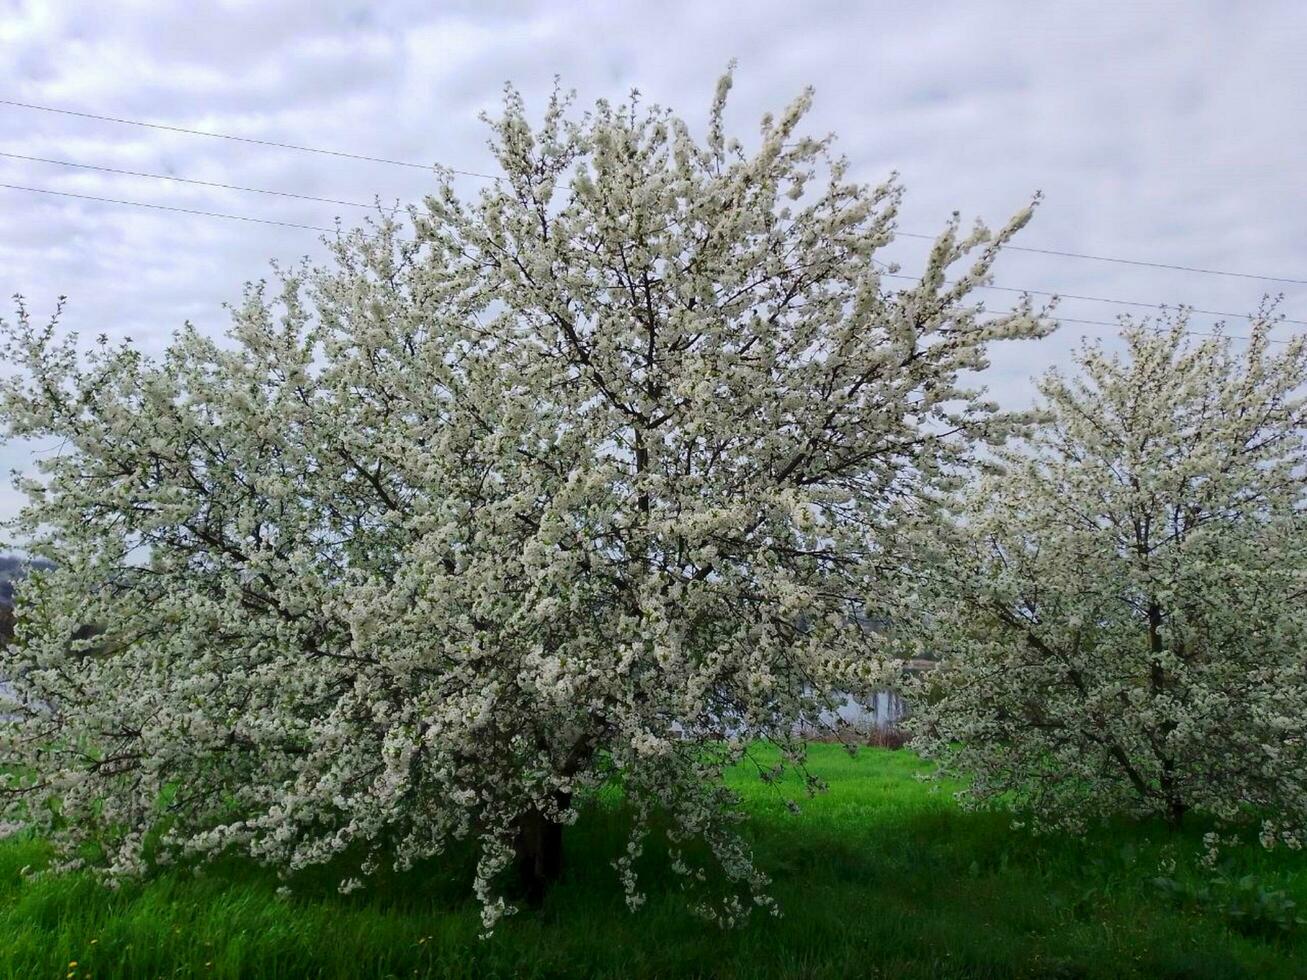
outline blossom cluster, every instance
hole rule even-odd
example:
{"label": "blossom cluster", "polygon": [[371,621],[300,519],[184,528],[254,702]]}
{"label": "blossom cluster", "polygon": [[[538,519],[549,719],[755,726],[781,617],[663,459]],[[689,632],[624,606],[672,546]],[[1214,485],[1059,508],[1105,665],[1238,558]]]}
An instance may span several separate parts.
{"label": "blossom cluster", "polygon": [[[18,638],[0,663],[15,685],[19,721],[0,730],[0,755],[12,811],[38,823],[71,864],[97,843],[113,878],[155,863],[240,850],[287,872],[335,860],[351,888],[386,861],[401,869],[467,837],[480,846],[475,886],[488,928],[512,908],[502,882],[530,820],[569,825],[599,786],[619,786],[636,816],[630,848],[614,860],[633,907],[641,902],[635,868],[657,814],[694,906],[728,923],[767,901],[719,775],[763,736],[801,765],[797,727],[829,707],[827,692],[869,690],[883,675],[882,639],[856,625],[874,612],[895,544],[893,510],[943,484],[981,441],[999,441],[1016,425],[960,379],[983,369],[991,341],[1046,333],[1051,323],[1027,302],[995,315],[971,297],[1029,209],[995,233],[950,222],[935,243],[920,281],[892,289],[874,255],[892,240],[901,188],[852,183],[829,141],[801,133],[809,92],[763,125],[752,151],[723,134],[729,76],[720,84],[704,142],[667,110],[601,102],[579,119],[558,92],[534,127],[512,89],[490,131],[503,178],[468,201],[446,180],[419,206],[336,237],[326,267],[279,270],[274,283],[249,286],[222,341],[186,327],[157,359],[130,345],[90,347],[20,315],[5,326],[5,356],[23,370],[0,387],[0,417],[11,436],[55,439],[15,530],[58,568],[35,573],[20,599]],[[685,858],[687,840],[704,840],[720,875],[706,876]]]}
{"label": "blossom cluster", "polygon": [[1224,335],[1193,341],[1183,311],[1160,323],[1131,323],[1123,330],[1123,357],[1088,344],[1077,355],[1078,377],[1052,372],[1041,383],[1045,416],[1031,437],[1000,449],[987,473],[954,499],[954,521],[941,523],[918,558],[918,579],[932,614],[919,623],[939,664],[916,684],[923,707],[913,722],[916,747],[945,763],[941,773],[967,776],[966,801],[1010,804],[1042,825],[1074,827],[1099,814],[1131,812],[1179,822],[1193,809],[1230,822],[1260,818],[1262,842],[1301,845],[1307,811],[1307,340],[1274,338],[1275,317],[1256,316],[1245,348]]}

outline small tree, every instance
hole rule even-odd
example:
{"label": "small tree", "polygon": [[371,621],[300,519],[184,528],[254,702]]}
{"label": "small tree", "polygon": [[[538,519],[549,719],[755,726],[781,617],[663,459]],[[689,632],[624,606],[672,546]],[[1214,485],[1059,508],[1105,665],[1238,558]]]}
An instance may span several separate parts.
{"label": "small tree", "polygon": [[[3,669],[19,683],[28,717],[4,742],[10,786],[70,860],[90,838],[105,846],[111,874],[140,871],[149,833],[160,859],[239,848],[286,871],[345,855],[366,875],[384,857],[402,868],[465,836],[480,842],[476,885],[489,927],[507,908],[497,880],[515,859],[531,900],[561,871],[561,827],[576,818],[578,801],[603,784],[619,784],[636,816],[630,847],[617,863],[633,908],[640,901],[633,869],[654,812],[665,814],[674,867],[696,879],[677,848],[701,837],[730,881],[756,892],[764,883],[732,829],[735,802],[718,777],[764,735],[801,760],[793,726],[822,709],[830,687],[858,691],[876,677],[875,637],[856,628],[857,613],[877,592],[887,509],[937,481],[980,439],[1000,438],[1011,421],[958,383],[959,372],[982,370],[989,341],[1048,329],[1028,304],[994,318],[968,299],[1028,210],[995,235],[950,224],[936,242],[920,283],[887,290],[873,255],[891,240],[900,189],[852,184],[828,144],[798,132],[809,94],[764,124],[753,154],[723,136],[724,78],[703,145],[669,112],[599,104],[577,121],[557,93],[534,131],[514,91],[490,131],[503,176],[469,204],[447,183],[411,213],[413,235],[390,218],[338,238],[329,268],[286,272],[276,293],[250,287],[225,345],[186,328],[159,361],[102,341],[85,358],[20,312],[5,352],[26,374],[4,385],[3,416],[12,435],[60,438],[18,527],[60,566],[46,575]],[[86,620],[105,625],[100,651],[88,657],[70,633]],[[736,890],[704,910],[730,922],[745,912]]]}
{"label": "small tree", "polygon": [[944,762],[944,772],[969,776],[965,797],[978,803],[1000,799],[1048,824],[1078,825],[1086,816],[1123,811],[1160,815],[1176,824],[1192,808],[1232,820],[1254,810],[1264,818],[1264,839],[1280,835],[1295,844],[1307,807],[1307,521],[1304,509],[1307,342],[1300,336],[1275,352],[1271,319],[1257,318],[1245,354],[1235,354],[1228,338],[1189,342],[1182,314],[1156,331],[1145,324],[1126,325],[1124,359],[1089,344],[1078,353],[1079,378],[1050,373],[1041,384],[1047,419],[1028,442],[1001,450],[996,467],[959,501],[956,524],[945,530],[921,566],[935,599],[926,631],[941,663],[922,683],[927,703],[913,721],[917,748]]}

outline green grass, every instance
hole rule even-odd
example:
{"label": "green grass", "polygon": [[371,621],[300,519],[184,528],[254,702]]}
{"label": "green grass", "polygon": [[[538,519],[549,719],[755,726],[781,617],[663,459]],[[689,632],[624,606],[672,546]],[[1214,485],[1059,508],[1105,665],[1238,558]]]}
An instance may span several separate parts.
{"label": "green grass", "polygon": [[[726,932],[687,915],[672,874],[651,860],[643,878],[650,901],[637,915],[627,912],[609,862],[625,844],[623,815],[614,808],[592,811],[567,834],[569,870],[541,910],[510,918],[489,941],[478,940],[479,915],[467,892],[469,864],[461,857],[381,880],[363,892],[341,897],[323,879],[310,881],[289,900],[277,899],[273,876],[235,860],[198,877],[180,870],[108,892],[81,874],[22,881],[18,869],[44,861],[44,845],[28,838],[0,842],[0,977],[31,978],[76,976],[167,977],[821,977],[1277,978],[1307,977],[1307,929],[1258,931],[1207,902],[1170,897],[1152,882],[1166,854],[1193,861],[1202,828],[1174,835],[1159,826],[1102,828],[1084,836],[1031,838],[997,814],[967,814],[914,778],[922,764],[908,753],[868,750],[851,760],[836,747],[813,747],[812,768],[830,782],[831,790],[792,815],[770,789],[741,773],[731,778],[750,803],[750,835],[785,915]],[[1233,853],[1237,872],[1284,891],[1307,909],[1307,857],[1253,847]],[[1184,884],[1202,877],[1193,870],[1175,875]]]}

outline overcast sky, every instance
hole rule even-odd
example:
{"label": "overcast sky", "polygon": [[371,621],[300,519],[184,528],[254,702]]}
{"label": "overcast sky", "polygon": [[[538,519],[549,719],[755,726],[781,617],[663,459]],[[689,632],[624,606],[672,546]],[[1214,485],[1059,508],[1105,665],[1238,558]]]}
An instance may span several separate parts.
{"label": "overcast sky", "polygon": [[[556,73],[585,100],[622,97],[633,87],[701,127],[716,78],[733,56],[740,62],[728,117],[736,134],[749,137],[763,111],[779,109],[807,83],[817,88],[811,131],[836,133],[857,177],[876,182],[897,169],[908,189],[901,230],[934,233],[954,209],[997,225],[1041,189],[1047,198],[1021,242],[1030,246],[1307,280],[1307,3],[1277,2],[825,2],[365,3],[360,2],[92,3],[0,1],[0,99],[470,170],[492,170],[478,113],[496,109],[504,81],[515,82],[533,108],[541,107]],[[238,298],[241,283],[264,274],[268,260],[322,255],[316,232],[137,208],[0,188],[0,291],[23,293],[38,316],[67,294],[66,326],[90,334],[128,335],[155,349],[186,319],[216,333],[225,327],[222,302]],[[0,152],[359,201],[417,199],[431,184],[422,170],[263,147],[0,105]],[[1242,313],[1255,308],[1265,293],[1284,292],[1283,313],[1307,321],[1307,287],[1012,252],[998,265],[997,284]],[[0,183],[320,226],[359,220],[357,209],[77,169],[0,156]],[[1009,345],[997,355],[990,387],[1009,405],[1029,401],[1031,376],[1065,357],[1081,336],[1111,330],[1068,323],[1050,339]],[[1122,307],[1065,299],[1059,310],[1067,318],[1110,320]],[[27,468],[34,450],[26,445],[0,448],[0,466]],[[911,272],[924,243],[904,239],[890,250]],[[0,517],[11,515],[18,501],[0,489]],[[1216,318],[1195,315],[1194,329],[1208,329]]]}

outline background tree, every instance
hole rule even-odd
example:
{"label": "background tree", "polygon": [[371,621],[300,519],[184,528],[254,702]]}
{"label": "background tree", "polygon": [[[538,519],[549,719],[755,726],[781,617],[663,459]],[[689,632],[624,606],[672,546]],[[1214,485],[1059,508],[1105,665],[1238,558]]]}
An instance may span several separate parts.
{"label": "background tree", "polygon": [[1124,358],[1087,344],[1078,354],[1079,378],[1051,372],[1040,385],[1048,415],[1031,440],[1000,450],[996,466],[958,501],[955,524],[941,535],[921,566],[934,598],[927,639],[942,663],[924,682],[933,696],[913,723],[916,747],[945,763],[945,772],[971,776],[964,795],[975,803],[1002,800],[1048,824],[1079,825],[1086,816],[1121,811],[1160,815],[1177,824],[1191,808],[1230,819],[1259,813],[1265,841],[1280,836],[1296,845],[1307,806],[1307,517],[1304,508],[1307,341],[1300,337],[1279,348],[1271,338],[1274,320],[1260,316],[1244,353],[1235,353],[1228,338],[1189,342],[1183,313],[1156,330],[1144,323],[1124,327]]}
{"label": "background tree", "polygon": [[[852,184],[829,142],[799,133],[809,94],[764,123],[754,152],[723,136],[728,77],[719,86],[704,144],[668,111],[602,103],[578,120],[558,93],[534,130],[514,90],[490,130],[503,177],[467,202],[447,182],[411,214],[412,233],[388,217],[336,240],[332,265],[283,273],[278,290],[250,286],[225,344],[186,328],[158,361],[103,341],[85,356],[19,311],[5,353],[26,372],[3,387],[3,417],[12,435],[59,437],[68,449],[48,458],[17,528],[60,566],[47,574],[3,669],[19,679],[27,717],[3,742],[11,793],[73,863],[90,839],[105,847],[111,875],[140,871],[148,833],[160,859],[239,848],[288,872],[342,855],[365,875],[384,859],[402,868],[466,836],[480,843],[476,885],[488,927],[507,909],[499,877],[515,859],[529,900],[561,871],[561,830],[596,786],[619,784],[635,816],[630,846],[616,862],[633,908],[641,902],[634,871],[654,813],[663,815],[674,867],[699,887],[682,842],[703,839],[732,889],[699,907],[729,923],[744,914],[764,882],[732,828],[735,802],[718,777],[763,735],[801,761],[794,724],[821,711],[832,686],[858,692],[878,676],[877,638],[858,629],[852,615],[877,597],[889,510],[943,478],[979,439],[1001,439],[1012,423],[957,378],[985,368],[988,343],[1049,328],[1028,304],[996,317],[968,298],[1029,210],[995,234],[950,223],[934,245],[920,283],[891,292],[872,257],[891,240],[901,190]],[[70,633],[88,619],[107,626],[111,652],[84,658]]]}

